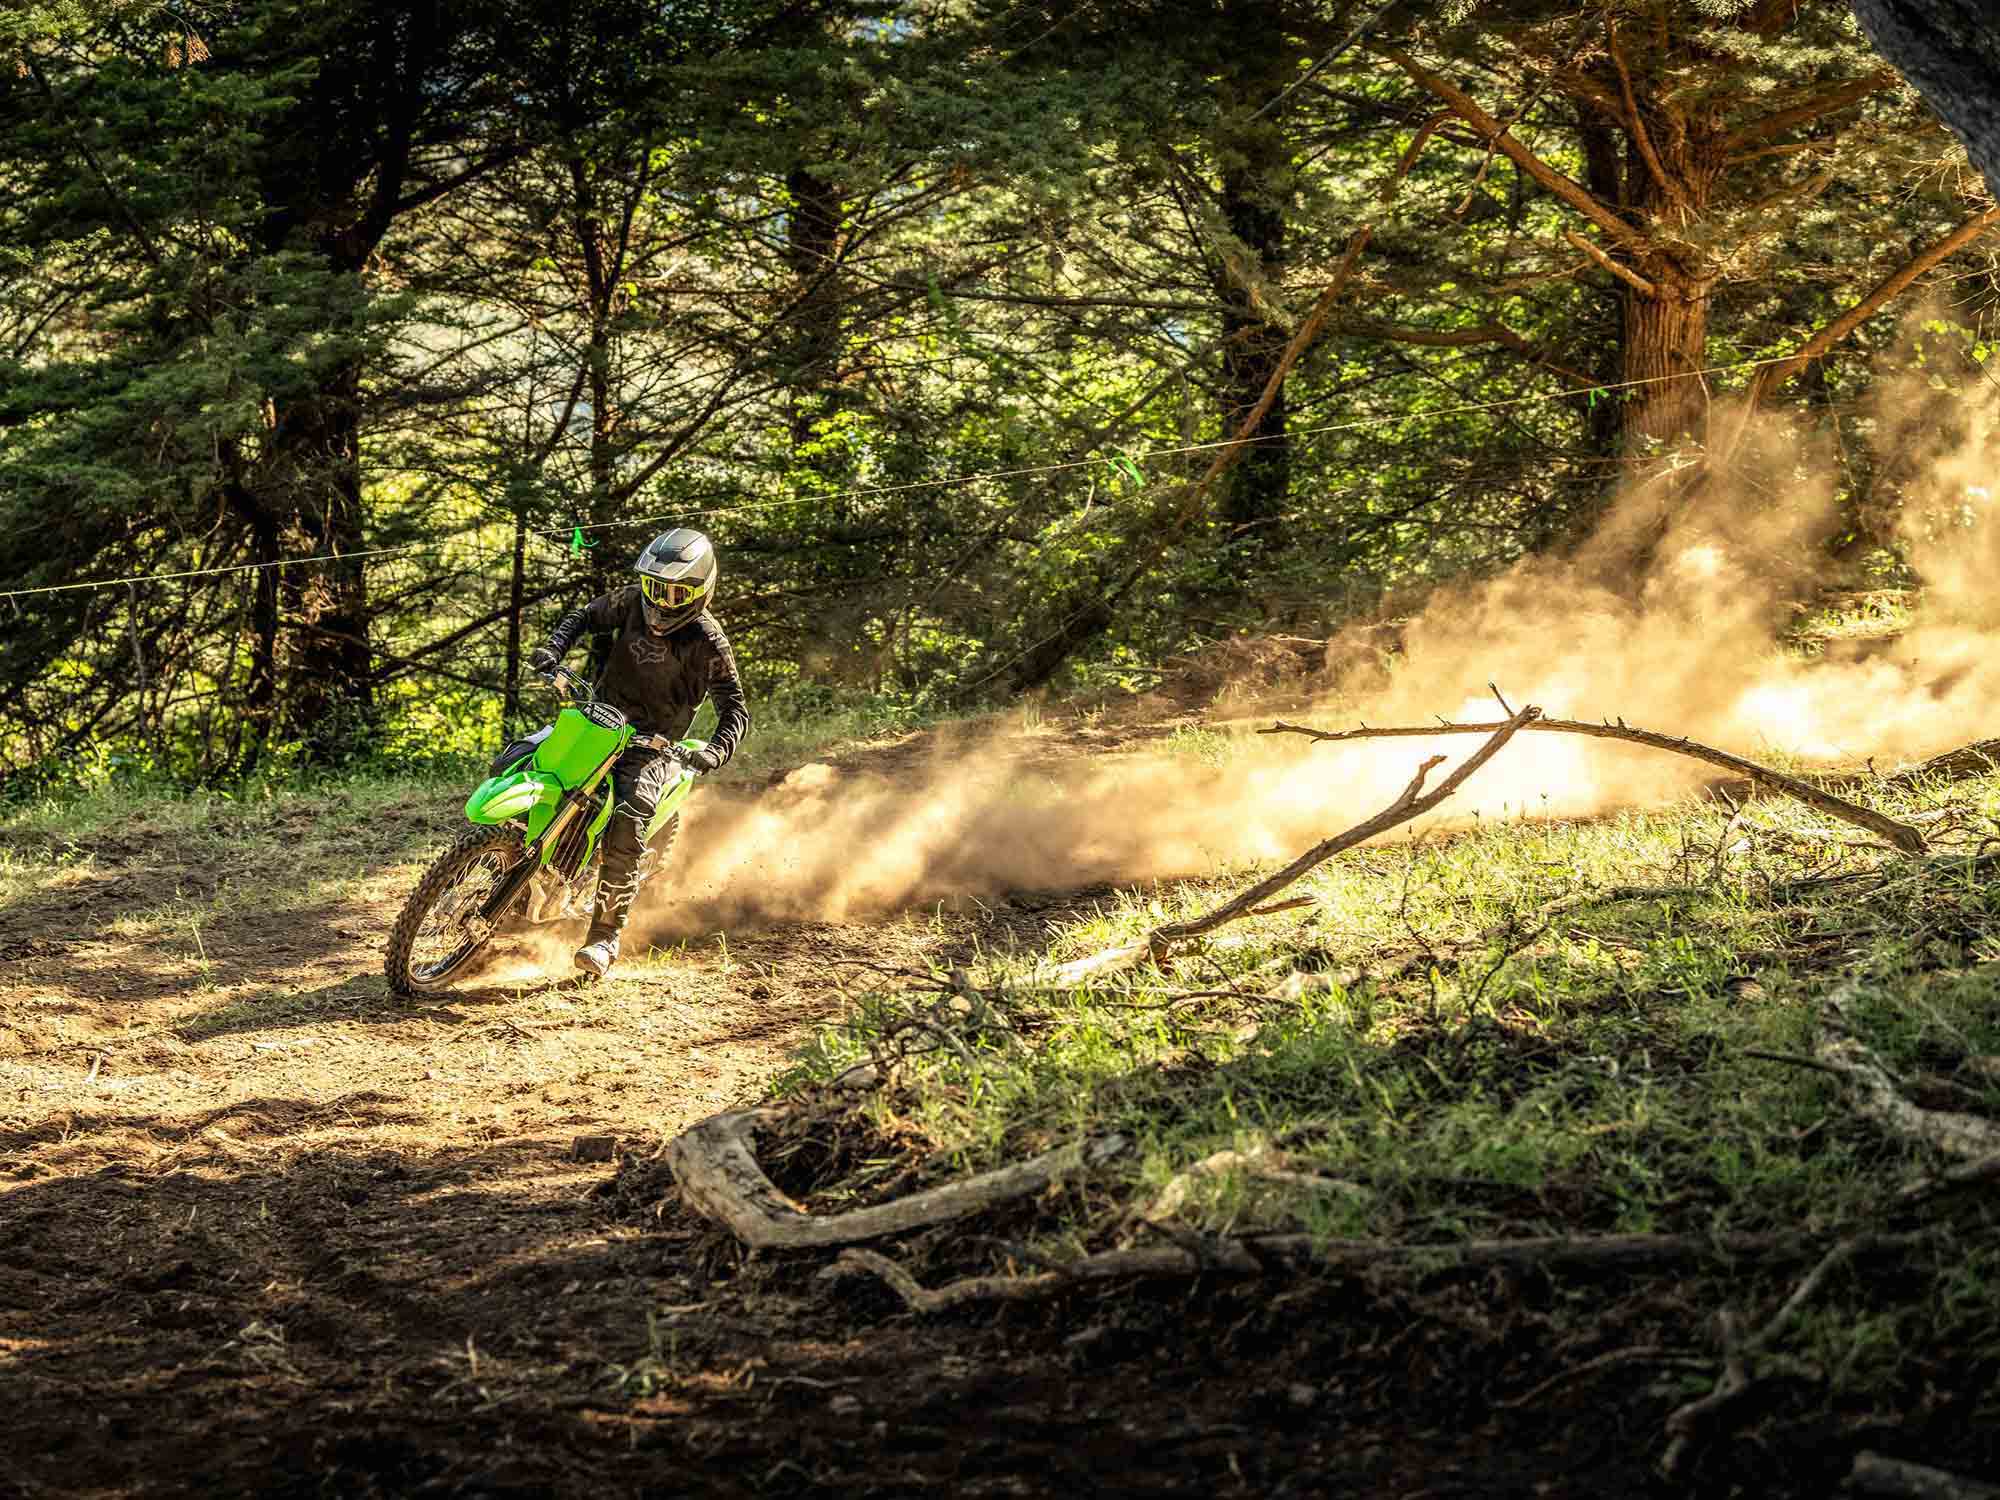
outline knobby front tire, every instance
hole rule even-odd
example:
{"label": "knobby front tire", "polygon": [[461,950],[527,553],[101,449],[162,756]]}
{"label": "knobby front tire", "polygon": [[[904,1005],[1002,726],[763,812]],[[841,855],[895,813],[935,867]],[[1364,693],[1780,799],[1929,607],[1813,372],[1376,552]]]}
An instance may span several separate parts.
{"label": "knobby front tire", "polygon": [[443,988],[490,939],[493,933],[466,933],[461,919],[477,910],[525,853],[518,831],[476,825],[466,829],[428,868],[409,898],[392,931],[385,956],[385,971],[392,993],[404,996],[427,994]]}

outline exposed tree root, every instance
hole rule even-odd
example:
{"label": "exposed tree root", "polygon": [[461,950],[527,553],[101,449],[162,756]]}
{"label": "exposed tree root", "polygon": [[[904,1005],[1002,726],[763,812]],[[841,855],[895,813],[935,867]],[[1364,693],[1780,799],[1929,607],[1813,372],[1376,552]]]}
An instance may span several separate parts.
{"label": "exposed tree root", "polygon": [[1058,1270],[1023,1276],[978,1276],[926,1290],[901,1265],[874,1251],[848,1249],[820,1275],[874,1274],[889,1284],[912,1311],[929,1314],[976,1302],[1036,1300],[1088,1283],[1130,1277],[1159,1276],[1187,1277],[1212,1272],[1251,1276],[1281,1271],[1335,1270],[1362,1271],[1401,1266],[1419,1271],[1484,1266],[1555,1269],[1630,1270],[1698,1260],[1784,1259],[1808,1252],[1815,1239],[1803,1233],[1719,1235],[1620,1235],[1535,1238],[1432,1244],[1318,1240],[1305,1233],[1219,1240],[1189,1235],[1183,1244],[1107,1251],[1079,1258]]}
{"label": "exposed tree root", "polygon": [[[1540,732],[1566,733],[1638,744],[1699,759],[1734,771],[1756,783],[1800,800],[1826,814],[1874,833],[1905,853],[1922,854],[1926,847],[1922,833],[1915,827],[1839,797],[1815,785],[1735,755],[1694,741],[1627,726],[1623,722],[1595,724],[1578,721],[1540,719],[1520,727]],[[1298,733],[1323,742],[1390,737],[1423,737],[1460,733],[1488,733],[1507,726],[1488,723],[1376,728],[1365,726],[1349,731],[1329,732],[1280,721],[1259,734]]]}
{"label": "exposed tree root", "polygon": [[677,1136],[667,1147],[668,1160],[682,1194],[697,1211],[724,1224],[747,1246],[758,1249],[793,1249],[844,1245],[972,1215],[994,1205],[1035,1193],[1115,1156],[1126,1147],[1125,1137],[1113,1135],[1073,1143],[1032,1159],[882,1204],[829,1216],[802,1213],[770,1181],[749,1149],[749,1137],[773,1112],[741,1109],[710,1117]]}

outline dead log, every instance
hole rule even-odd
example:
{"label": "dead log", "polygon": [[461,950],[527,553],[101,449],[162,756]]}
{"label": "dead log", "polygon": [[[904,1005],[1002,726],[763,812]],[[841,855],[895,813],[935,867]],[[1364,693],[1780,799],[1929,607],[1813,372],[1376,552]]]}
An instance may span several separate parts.
{"label": "dead log", "polygon": [[1095,975],[1129,967],[1150,957],[1157,963],[1165,958],[1173,944],[1205,933],[1234,920],[1255,914],[1271,897],[1326,860],[1439,806],[1506,744],[1519,729],[1533,726],[1541,711],[1530,704],[1491,729],[1491,738],[1429,793],[1421,791],[1428,773],[1446,758],[1438,755],[1424,761],[1402,793],[1378,814],[1314,846],[1285,867],[1201,916],[1155,927],[1141,943],[1112,948],[1059,967],[1050,977],[1057,986],[1075,984]]}
{"label": "dead log", "polygon": [[[1918,828],[1844,799],[1810,783],[1727,752],[1692,741],[1627,726],[1623,722],[1594,724],[1580,721],[1539,719],[1519,727],[1535,731],[1571,734],[1637,744],[1698,759],[1731,770],[1755,783],[1795,798],[1826,814],[1876,834],[1907,854],[1922,854],[1927,846]],[[1465,733],[1490,733],[1506,725],[1441,723],[1433,725],[1400,727],[1361,727],[1350,731],[1328,732],[1279,720],[1259,734],[1297,733],[1321,742],[1393,737],[1421,737]]]}
{"label": "dead log", "polygon": [[972,1215],[996,1204],[1029,1195],[1112,1158],[1125,1149],[1126,1138],[1115,1134],[1078,1141],[1026,1161],[877,1205],[828,1216],[806,1214],[780,1192],[758,1164],[747,1143],[754,1130],[774,1116],[772,1111],[740,1110],[714,1115],[678,1135],[666,1151],[676,1183],[692,1208],[729,1228],[742,1243],[754,1249],[793,1249],[846,1245]]}
{"label": "dead log", "polygon": [[1896,1497],[1900,1500],[2000,1500],[2000,1486],[1967,1478],[1941,1470],[1865,1450],[1856,1456],[1847,1480],[1850,1490],[1860,1494]]}
{"label": "dead log", "polygon": [[1639,1270],[1696,1260],[1787,1259],[1809,1251],[1816,1239],[1805,1232],[1771,1234],[1578,1236],[1430,1244],[1327,1240],[1301,1234],[1195,1240],[1192,1244],[1113,1250],[1082,1257],[1056,1270],[1021,1276],[971,1277],[926,1290],[908,1271],[883,1254],[849,1248],[820,1275],[828,1279],[851,1274],[874,1274],[892,1287],[912,1312],[935,1313],[978,1302],[1037,1300],[1086,1284],[1130,1277],[1159,1276],[1189,1277],[1212,1272],[1253,1276],[1275,1271],[1371,1271],[1400,1267],[1421,1273],[1443,1269],[1497,1266],[1552,1269]]}

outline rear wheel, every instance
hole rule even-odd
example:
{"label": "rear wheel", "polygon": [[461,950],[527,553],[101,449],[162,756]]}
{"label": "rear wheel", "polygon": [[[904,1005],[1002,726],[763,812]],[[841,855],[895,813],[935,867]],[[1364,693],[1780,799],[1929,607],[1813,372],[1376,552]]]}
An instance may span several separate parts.
{"label": "rear wheel", "polygon": [[410,897],[392,930],[385,958],[385,970],[392,992],[401,995],[423,994],[442,988],[491,938],[495,926],[481,921],[479,912],[512,867],[525,855],[519,834],[502,828],[476,826],[469,828],[431,864]]}

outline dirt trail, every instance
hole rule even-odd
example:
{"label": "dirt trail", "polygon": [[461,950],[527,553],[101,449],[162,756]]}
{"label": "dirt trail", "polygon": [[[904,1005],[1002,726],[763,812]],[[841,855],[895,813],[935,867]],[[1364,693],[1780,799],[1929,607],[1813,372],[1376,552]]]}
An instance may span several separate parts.
{"label": "dirt trail", "polygon": [[[981,945],[1036,941],[1064,906],[1028,900],[860,926],[794,925],[689,942],[628,964],[611,984],[551,986],[522,947],[437,1002],[396,1003],[378,975],[385,928],[414,873],[410,849],[363,849],[362,871],[300,907],[269,909],[288,877],[284,836],[222,865],[147,829],[99,838],[0,912],[0,1392],[12,1419],[0,1449],[0,1497],[192,1494],[401,1495],[908,1493],[946,1483],[957,1493],[1040,1493],[1053,1472],[1158,1488],[1243,1489],[1239,1414],[1201,1416],[1200,1374],[1174,1403],[1129,1384],[1109,1406],[1072,1382],[1061,1342],[911,1327],[868,1300],[801,1297],[735,1274],[736,1254],[665,1205],[617,1190],[682,1125],[759,1089],[811,1026],[836,1012],[841,961],[953,960]],[[613,1137],[621,1162],[573,1158],[578,1137]],[[302,860],[343,835],[295,829]]]}

